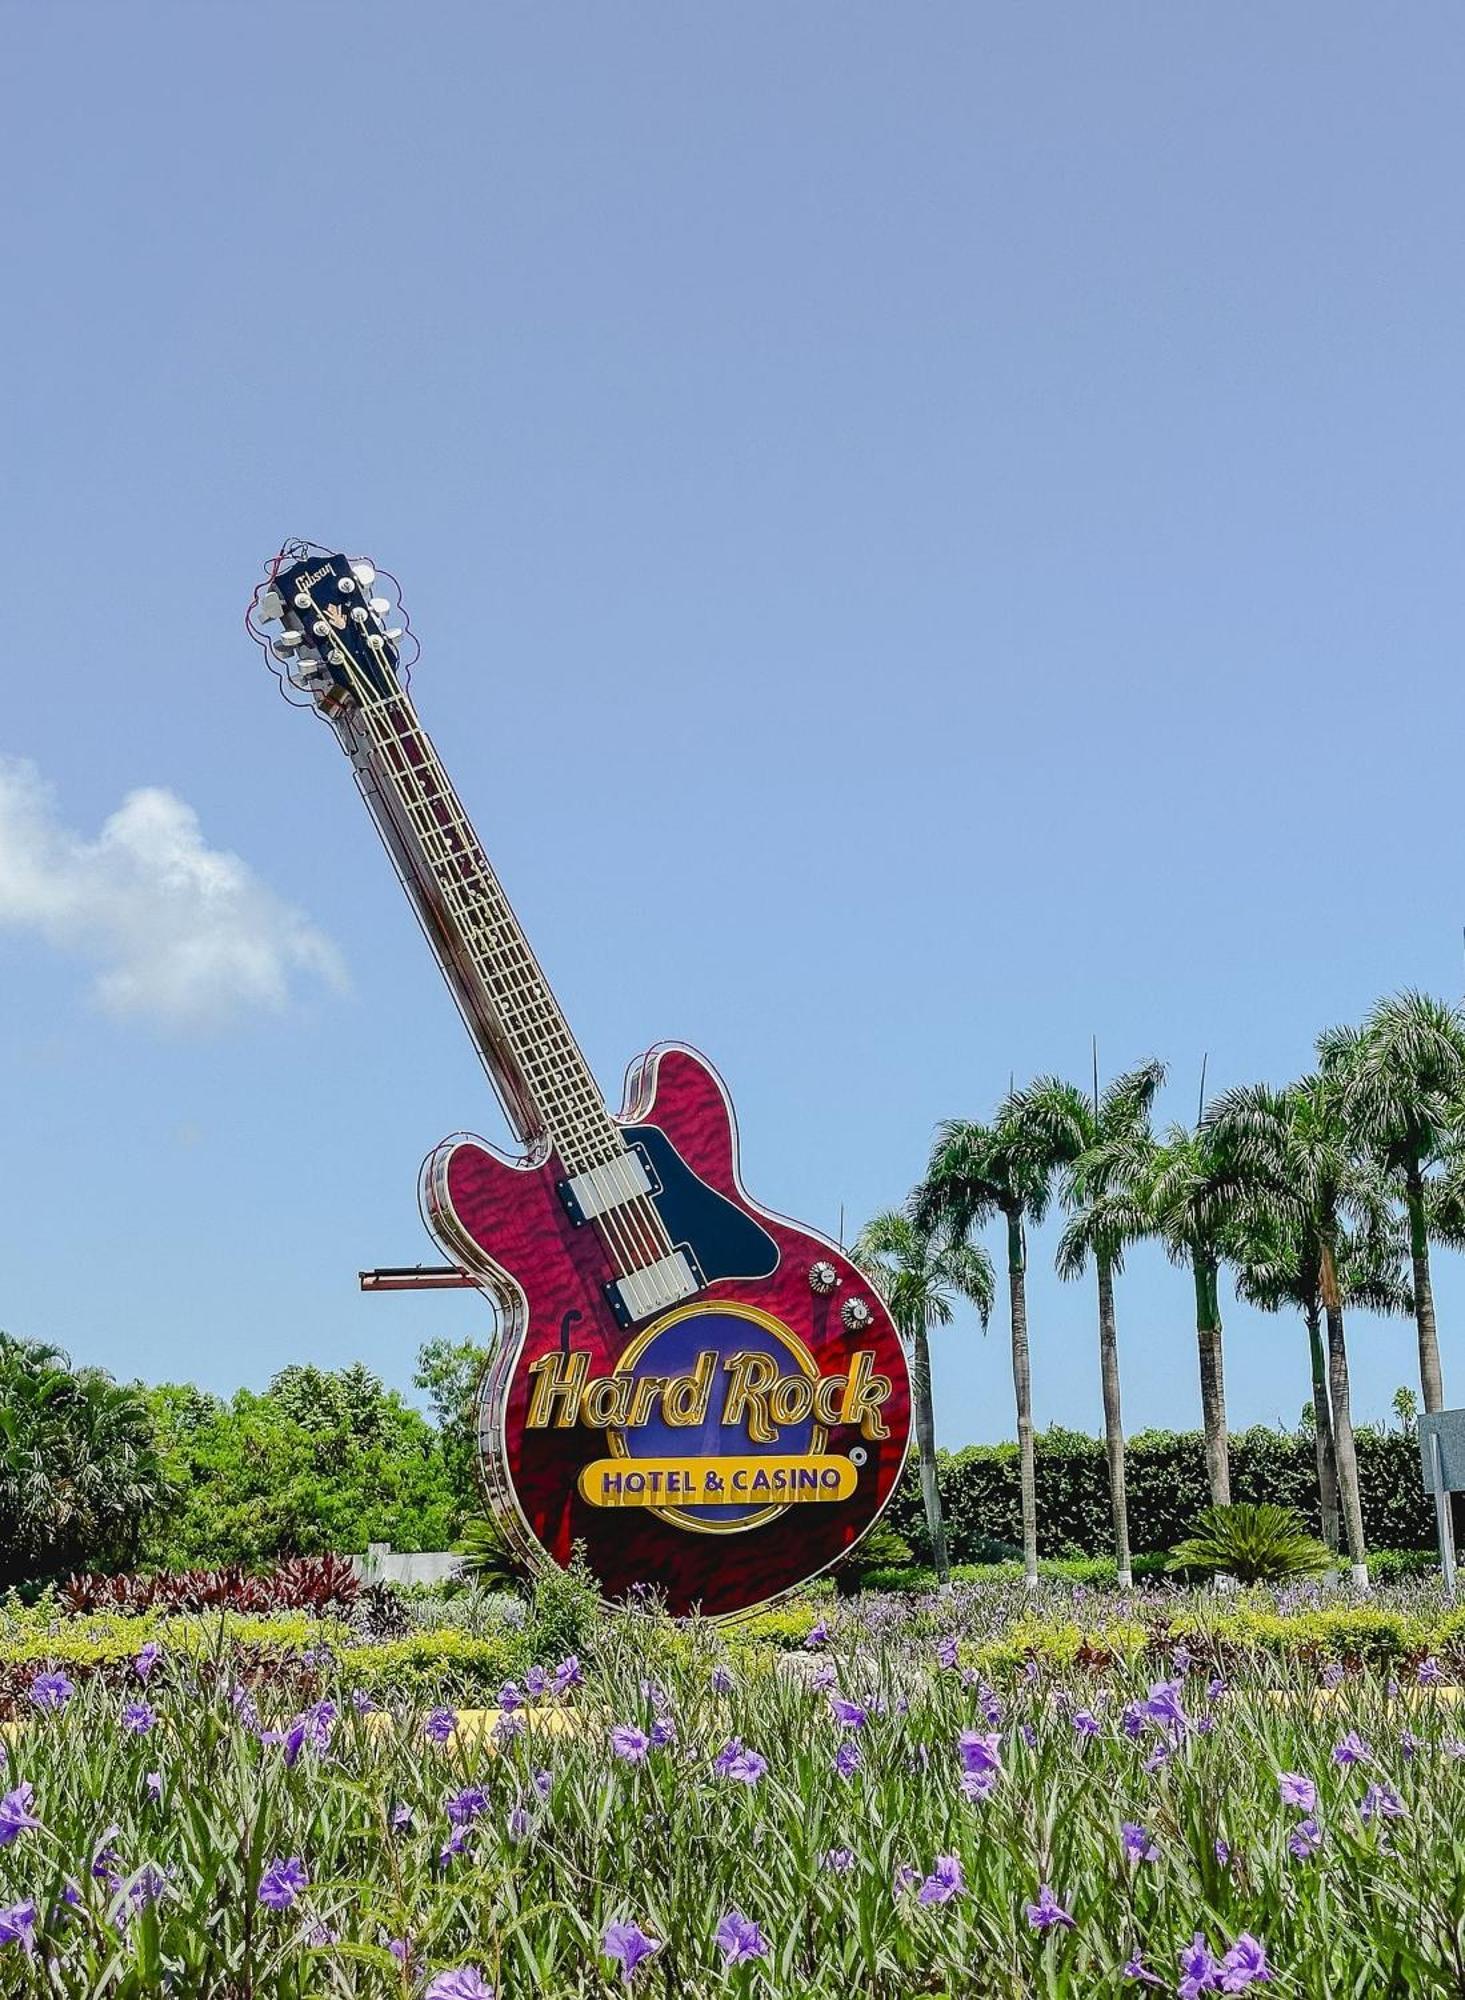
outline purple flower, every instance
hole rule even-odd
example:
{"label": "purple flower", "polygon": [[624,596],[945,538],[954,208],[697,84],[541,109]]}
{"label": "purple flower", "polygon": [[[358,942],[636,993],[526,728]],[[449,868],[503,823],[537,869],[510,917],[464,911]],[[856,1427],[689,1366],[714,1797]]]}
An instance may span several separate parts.
{"label": "purple flower", "polygon": [[510,1811],[507,1818],[506,1829],[510,1842],[520,1842],[527,1837],[529,1830],[529,1816],[527,1811],[522,1805],[516,1804]]}
{"label": "purple flower", "polygon": [[1035,1749],[1037,1745],[1037,1732],[1035,1726],[1029,1722],[1024,1722],[1019,1725],[1018,1733],[1025,1746],[1029,1749]]}
{"label": "purple flower", "polygon": [[430,1742],[440,1745],[445,1744],[453,1735],[457,1726],[457,1716],[451,1708],[437,1707],[432,1710],[424,1725],[424,1734]]}
{"label": "purple flower", "polygon": [[837,1694],[831,1694],[830,1699],[831,1712],[836,1720],[848,1728],[857,1730],[863,1726],[868,1718],[868,1712],[866,1708],[855,1702]]}
{"label": "purple flower", "polygon": [[1326,1666],[1322,1671],[1320,1678],[1323,1686],[1330,1689],[1338,1686],[1344,1678],[1345,1670],[1341,1663],[1333,1662]]}
{"label": "purple flower", "polygon": [[352,1691],[351,1698],[354,1711],[361,1716],[377,1712],[377,1704],[366,1691],[358,1688]]}
{"label": "purple flower", "polygon": [[299,1895],[309,1884],[308,1873],[298,1856],[287,1859],[277,1858],[268,1865],[261,1876],[258,1891],[258,1900],[271,1910],[284,1911],[293,1907]]}
{"label": "purple flower", "polygon": [[124,1728],[134,1733],[145,1734],[155,1725],[156,1714],[149,1704],[143,1701],[135,1701],[125,1705],[121,1714],[121,1721]]}
{"label": "purple flower", "polygon": [[935,1858],[931,1874],[925,1879],[918,1893],[918,1901],[926,1905],[943,1904],[966,1891],[961,1859],[955,1855],[942,1855]]}
{"label": "purple flower", "polygon": [[1039,1679],[1041,1671],[1037,1659],[1030,1656],[1023,1661],[1022,1671],[1024,1679],[1031,1684]]}
{"label": "purple flower", "polygon": [[163,1779],[160,1771],[153,1771],[146,1774],[144,1778],[144,1789],[149,1802],[157,1803],[161,1801],[163,1789]]}
{"label": "purple flower", "polygon": [[423,1993],[422,2000],[494,2000],[494,1989],[486,1982],[475,1967],[464,1967],[440,1973],[433,1977]]}
{"label": "purple flower", "polygon": [[1165,1983],[1163,1979],[1151,1972],[1145,1967],[1141,1954],[1136,1951],[1129,1956],[1122,1969],[1122,1977],[1126,1980],[1156,1987],[1163,1987]]}
{"label": "purple flower", "polygon": [[1375,1818],[1396,1819],[1407,1816],[1407,1810],[1395,1791],[1386,1784],[1371,1784],[1359,1808],[1360,1819],[1366,1824],[1371,1823]]}
{"label": "purple flower", "polygon": [[1123,1822],[1121,1826],[1121,1839],[1123,1851],[1127,1859],[1137,1862],[1152,1861],[1159,1858],[1159,1849],[1148,1832],[1143,1826],[1130,1822]]}
{"label": "purple flower", "polygon": [[633,1763],[645,1763],[649,1746],[649,1737],[637,1727],[631,1724],[622,1723],[613,1727],[610,1733],[610,1744],[615,1755],[622,1760]]}
{"label": "purple flower", "polygon": [[1291,1772],[1281,1772],[1278,1778],[1279,1795],[1283,1804],[1298,1808],[1310,1814],[1315,1808],[1317,1800],[1316,1784],[1305,1775]]}
{"label": "purple flower", "polygon": [[527,1718],[523,1710],[500,1713],[494,1724],[492,1733],[495,1742],[501,1746],[524,1734],[527,1726]]}
{"label": "purple flower", "polygon": [[534,1664],[527,1669],[524,1680],[524,1693],[528,1698],[537,1699],[545,1693],[549,1683],[549,1675],[544,1667]]}
{"label": "purple flower", "polygon": [[1177,1731],[1182,1731],[1190,1725],[1181,1703],[1182,1686],[1179,1681],[1159,1682],[1150,1688],[1148,1700],[1143,1705],[1144,1714],[1151,1720]]}
{"label": "purple flower", "polygon": [[148,1641],[141,1648],[133,1661],[134,1670],[140,1680],[146,1683],[162,1652],[160,1644],[155,1641]]}
{"label": "purple flower", "polygon": [[991,1772],[969,1771],[962,1774],[959,1781],[962,1794],[968,1801],[981,1802],[990,1799],[996,1787],[997,1775]]}
{"label": "purple flower", "polygon": [[1244,1992],[1254,1984],[1269,1982],[1274,1974],[1267,1963],[1265,1947],[1250,1933],[1243,1931],[1222,1960],[1220,1990],[1226,1993]]}
{"label": "purple flower", "polygon": [[1206,1692],[1209,1699],[1215,1702],[1227,1693],[1227,1683],[1221,1676],[1215,1675],[1208,1680]]}
{"label": "purple flower", "polygon": [[523,1695],[517,1684],[512,1681],[505,1681],[498,1692],[497,1705],[505,1713],[513,1712],[523,1705]]}
{"label": "purple flower", "polygon": [[548,1800],[552,1790],[553,1780],[551,1772],[545,1768],[535,1772],[533,1776],[533,1784],[536,1792],[541,1801]]}
{"label": "purple flower", "polygon": [[1101,1726],[1097,1718],[1087,1709],[1081,1709],[1075,1711],[1071,1719],[1075,1735],[1081,1740],[1095,1737],[1101,1732]]}
{"label": "purple flower", "polygon": [[963,1770],[969,1773],[998,1774],[1002,1769],[1000,1733],[986,1733],[967,1730],[961,1732],[957,1739],[957,1748]]}
{"label": "purple flower", "polygon": [[1147,1774],[1153,1774],[1164,1767],[1170,1761],[1172,1753],[1167,1746],[1161,1744],[1156,1746],[1145,1760],[1142,1767]]}
{"label": "purple flower", "polygon": [[854,1868],[855,1858],[853,1852],[846,1847],[827,1849],[821,1858],[821,1867],[827,1871],[839,1874],[849,1873]]}
{"label": "purple flower", "polygon": [[812,1626],[803,1643],[806,1649],[814,1650],[828,1642],[830,1636],[829,1629],[825,1621],[821,1618]]}
{"label": "purple flower", "polygon": [[903,1863],[896,1866],[893,1872],[892,1883],[893,1893],[898,1896],[915,1886],[921,1879],[919,1871],[908,1863]]}
{"label": "purple flower", "polygon": [[727,1742],[714,1762],[714,1772],[720,1777],[751,1786],[756,1784],[767,1771],[767,1761],[757,1752],[745,1749],[740,1739],[733,1737]]}
{"label": "purple flower", "polygon": [[43,1710],[58,1710],[64,1707],[75,1693],[74,1685],[63,1672],[52,1671],[39,1674],[32,1681],[29,1691],[29,1698],[36,1707]]}
{"label": "purple flower", "polygon": [[1372,1758],[1371,1747],[1353,1731],[1349,1731],[1335,1746],[1332,1753],[1333,1762],[1340,1767],[1346,1767]]}
{"label": "purple flower", "polygon": [[861,1767],[862,1755],[859,1745],[851,1739],[846,1739],[839,1744],[832,1761],[832,1767],[836,1774],[842,1778],[849,1778]]}
{"label": "purple flower", "polygon": [[832,1660],[821,1661],[809,1678],[808,1686],[811,1693],[830,1693],[836,1690],[838,1677],[836,1668]]}
{"label": "purple flower", "polygon": [[1214,1842],[1213,1849],[1217,1862],[1223,1867],[1228,1866],[1231,1856],[1231,1849],[1229,1843],[1222,1837],[1217,1836]]}
{"label": "purple flower", "polygon": [[1401,1731],[1400,1738],[1400,1750],[1403,1757],[1407,1760],[1411,1760],[1416,1755],[1419,1745],[1419,1740],[1411,1730],[1406,1728]]}
{"label": "purple flower", "polygon": [[1135,1740],[1143,1734],[1146,1720],[1145,1705],[1134,1701],[1125,1704],[1121,1712],[1121,1726],[1125,1734]]}
{"label": "purple flower", "polygon": [[1196,2000],[1200,1994],[1220,1990],[1221,1965],[1211,1952],[1202,1934],[1196,1933],[1190,1946],[1183,1948],[1179,1956],[1181,1979],[1177,1990],[1178,2000]]}
{"label": "purple flower", "polygon": [[34,1900],[28,1900],[6,1908],[0,1908],[0,1946],[18,1942],[29,1955],[34,1952],[37,1915]]}
{"label": "purple flower", "polygon": [[31,1811],[34,1800],[33,1786],[28,1782],[23,1782],[0,1799],[0,1847],[9,1846],[22,1832],[39,1829],[42,1823]]}
{"label": "purple flower", "polygon": [[662,1948],[661,1941],[651,1938],[634,1922],[608,1924],[602,1940],[602,1954],[619,1965],[624,1979],[629,1983],[642,1962]]}
{"label": "purple flower", "polygon": [[1040,1884],[1036,1902],[1025,1905],[1025,1915],[1030,1926],[1036,1931],[1044,1933],[1055,1927],[1074,1928],[1074,1919],[1061,1905],[1048,1884]]}
{"label": "purple flower", "polygon": [[131,1911],[139,1911],[158,1903],[166,1892],[168,1884],[165,1873],[149,1863],[144,1865],[130,1884],[127,1893]]}
{"label": "purple flower", "polygon": [[1317,1820],[1312,1817],[1305,1817],[1294,1826],[1288,1837],[1287,1846],[1293,1858],[1300,1861],[1310,1859],[1322,1845],[1322,1836]]}
{"label": "purple flower", "polygon": [[677,1740],[676,1726],[670,1715],[659,1715],[653,1722],[649,1737],[651,1748],[665,1748]]}
{"label": "purple flower", "polygon": [[[481,1787],[470,1786],[449,1797],[444,1805],[449,1823],[456,1826],[468,1825],[487,1809],[487,1797]],[[411,1818],[410,1809],[398,1806],[397,1811],[406,1813],[407,1819]]]}
{"label": "purple flower", "polygon": [[392,1808],[389,1818],[389,1823],[393,1832],[409,1831],[415,1822],[412,1808],[403,1802],[397,1802]]}
{"label": "purple flower", "polygon": [[724,1967],[728,1968],[767,1955],[768,1946],[759,1926],[735,1907],[728,1910],[719,1923],[714,1934],[714,1941],[723,1954]]}
{"label": "purple flower", "polygon": [[722,1662],[713,1667],[710,1679],[710,1686],[713,1693],[720,1695],[726,1695],[732,1691],[734,1684],[733,1676],[729,1668]]}
{"label": "purple flower", "polygon": [[945,1671],[951,1671],[957,1668],[959,1655],[958,1642],[956,1638],[948,1635],[937,1641],[936,1654],[938,1666]]}
{"label": "purple flower", "polygon": [[1425,1687],[1441,1685],[1448,1679],[1434,1656],[1429,1656],[1420,1662],[1416,1670],[1416,1680],[1419,1685]]}

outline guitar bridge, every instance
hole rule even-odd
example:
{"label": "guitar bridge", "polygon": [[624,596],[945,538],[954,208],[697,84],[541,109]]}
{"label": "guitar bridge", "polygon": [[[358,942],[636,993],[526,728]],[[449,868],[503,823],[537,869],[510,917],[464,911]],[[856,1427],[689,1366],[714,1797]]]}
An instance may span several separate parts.
{"label": "guitar bridge", "polygon": [[682,1245],[663,1259],[607,1283],[603,1288],[616,1321],[623,1329],[698,1292],[705,1283],[687,1247]]}

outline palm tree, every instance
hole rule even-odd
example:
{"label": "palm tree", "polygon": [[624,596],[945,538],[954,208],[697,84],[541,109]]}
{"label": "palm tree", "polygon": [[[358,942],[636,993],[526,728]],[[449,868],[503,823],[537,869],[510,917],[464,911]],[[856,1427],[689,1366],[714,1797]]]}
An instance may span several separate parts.
{"label": "palm tree", "polygon": [[1465,1012],[1442,1001],[1411,991],[1378,1002],[1360,1028],[1327,1030],[1317,1041],[1321,1071],[1340,1088],[1343,1113],[1358,1148],[1388,1176],[1402,1196],[1407,1216],[1422,1395],[1427,1413],[1443,1408],[1444,1396],[1429,1262],[1429,1170],[1443,1163],[1460,1133],[1465,1109]]}
{"label": "palm tree", "polygon": [[951,1240],[967,1241],[972,1231],[1000,1212],[1006,1232],[1011,1346],[1018,1440],[1025,1578],[1029,1589],[1038,1585],[1035,1468],[1025,1281],[1027,1223],[1041,1223],[1049,1202],[1053,1168],[1035,1134],[1022,1122],[1014,1095],[1009,1092],[990,1125],[972,1121],[951,1121],[940,1127],[924,1179],[913,1193],[909,1212],[916,1227],[929,1234],[943,1233]]}
{"label": "palm tree", "polygon": [[1054,1165],[1062,1169],[1060,1193],[1069,1218],[1059,1242],[1055,1265],[1064,1279],[1081,1277],[1092,1258],[1097,1282],[1101,1386],[1119,1588],[1128,1589],[1132,1583],[1126,1497],[1124,1443],[1113,1280],[1121,1272],[1126,1248],[1148,1232],[1148,1220],[1138,1192],[1151,1168],[1155,1149],[1149,1122],[1154,1099],[1165,1077],[1165,1065],[1152,1060],[1118,1077],[1100,1093],[1096,1071],[1092,1096],[1057,1077],[1042,1077],[1019,1096],[1022,1122],[1039,1137]]}
{"label": "palm tree", "polygon": [[950,1572],[936,1473],[934,1420],[928,1336],[931,1328],[951,1324],[954,1301],[960,1297],[976,1307],[985,1334],[995,1297],[995,1279],[990,1258],[983,1247],[948,1235],[931,1236],[901,1212],[885,1211],[868,1221],[856,1240],[852,1256],[884,1300],[912,1356],[912,1389],[920,1482],[935,1568],[941,1584],[948,1583]]}
{"label": "palm tree", "polygon": [[1194,1130],[1174,1125],[1157,1151],[1138,1197],[1148,1214],[1150,1232],[1161,1239],[1172,1262],[1191,1270],[1194,1288],[1204,1444],[1212,1505],[1230,1505],[1229,1464],[1218,1278],[1228,1230],[1234,1225],[1237,1175],[1216,1134],[1203,1123]]}
{"label": "palm tree", "polygon": [[1297,1289],[1314,1295],[1310,1334],[1320,1306],[1327,1330],[1327,1398],[1337,1482],[1354,1584],[1367,1587],[1362,1509],[1351,1417],[1344,1315],[1345,1215],[1361,1223],[1369,1247],[1381,1245],[1388,1233],[1388,1197],[1378,1175],[1356,1162],[1343,1112],[1342,1087],[1337,1079],[1314,1074],[1283,1090],[1256,1084],[1226,1093],[1208,1109],[1205,1122],[1243,1179],[1236,1217],[1243,1241],[1258,1223],[1285,1244],[1290,1235],[1295,1246]]}

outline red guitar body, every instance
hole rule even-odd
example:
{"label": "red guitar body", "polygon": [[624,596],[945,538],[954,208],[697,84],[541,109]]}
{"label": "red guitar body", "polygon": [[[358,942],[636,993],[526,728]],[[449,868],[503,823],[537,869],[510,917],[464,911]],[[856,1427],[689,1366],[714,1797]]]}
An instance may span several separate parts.
{"label": "red guitar body", "polygon": [[[904,1462],[909,1426],[908,1377],[899,1337],[880,1299],[844,1254],[826,1239],[755,1205],[740,1183],[733,1107],[715,1070],[694,1050],[667,1044],[632,1066],[620,1125],[641,1135],[654,1129],[700,1184],[757,1226],[754,1235],[772,1239],[766,1275],[715,1278],[679,1311],[631,1328],[619,1324],[606,1295],[607,1259],[599,1231],[571,1219],[559,1190],[565,1171],[553,1155],[538,1163],[515,1161],[470,1136],[447,1140],[428,1158],[422,1180],[424,1218],[447,1254],[477,1276],[499,1311],[499,1333],[480,1393],[480,1432],[485,1480],[496,1516],[524,1556],[566,1564],[578,1542],[608,1598],[649,1583],[676,1613],[722,1614],[770,1600],[834,1563],[870,1525],[894,1490]],[[656,1366],[662,1326],[692,1315],[702,1348],[713,1330],[721,1370],[753,1339],[790,1352],[792,1374],[853,1377],[864,1394],[823,1402],[833,1420],[815,1434],[794,1424],[760,1449],[838,1455],[853,1461],[853,1492],[803,1505],[755,1504],[709,1508],[593,1505],[579,1489],[580,1474],[607,1455],[607,1431],[574,1416],[563,1396],[551,1421],[530,1422],[537,1381],[573,1363],[582,1380],[637,1373],[626,1357],[642,1350]],[[718,1434],[715,1413],[702,1431],[702,1450],[756,1452],[746,1421]],[[622,1427],[619,1446],[634,1467],[636,1432]],[[691,1433],[666,1431],[673,1446]]]}

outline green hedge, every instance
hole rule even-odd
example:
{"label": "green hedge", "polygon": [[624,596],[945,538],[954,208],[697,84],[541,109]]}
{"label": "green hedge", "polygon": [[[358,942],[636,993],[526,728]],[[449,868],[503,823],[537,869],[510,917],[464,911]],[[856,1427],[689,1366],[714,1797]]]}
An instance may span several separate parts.
{"label": "green hedge", "polygon": [[[1113,1549],[1107,1461],[1101,1440],[1055,1428],[1036,1440],[1039,1548],[1048,1557],[1103,1556]],[[1020,1480],[1015,1443],[938,1453],[938,1477],[953,1563],[988,1562],[1021,1553]],[[1137,1434],[1127,1443],[1126,1476],[1131,1544],[1136,1553],[1164,1553],[1185,1537],[1196,1514],[1210,1502],[1201,1434],[1151,1431]],[[1417,1442],[1403,1432],[1363,1427],[1356,1434],[1366,1540],[1372,1549],[1425,1550],[1434,1544],[1433,1511],[1422,1490]],[[1230,1437],[1232,1500],[1271,1501],[1295,1507],[1320,1531],[1314,1446],[1308,1436],[1255,1427]],[[919,1562],[929,1562],[930,1552],[913,1459],[886,1519],[910,1542]]]}

